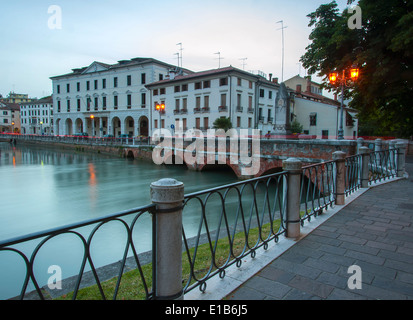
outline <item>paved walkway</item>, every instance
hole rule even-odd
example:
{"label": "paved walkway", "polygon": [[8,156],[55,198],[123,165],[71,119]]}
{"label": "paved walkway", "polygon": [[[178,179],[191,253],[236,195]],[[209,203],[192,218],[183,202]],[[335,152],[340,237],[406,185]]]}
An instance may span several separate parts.
{"label": "paved walkway", "polygon": [[[330,218],[271,262],[263,269],[226,297],[230,300],[260,300],[275,299],[294,300],[331,299],[339,300],[352,299],[394,299],[398,300],[413,299],[413,156],[407,159],[406,169],[409,174],[408,178],[374,187],[370,189]],[[347,283],[354,284],[355,273],[348,270],[353,265],[359,266],[361,273],[361,289],[350,289]]]}

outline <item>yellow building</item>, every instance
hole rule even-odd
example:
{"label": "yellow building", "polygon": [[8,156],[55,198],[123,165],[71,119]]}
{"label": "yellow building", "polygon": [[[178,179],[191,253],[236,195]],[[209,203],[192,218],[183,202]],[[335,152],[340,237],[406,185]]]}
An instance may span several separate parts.
{"label": "yellow building", "polygon": [[0,102],[11,103],[17,103],[31,102],[37,100],[28,97],[28,94],[22,94],[11,92],[10,92],[7,98],[2,98],[1,97]]}

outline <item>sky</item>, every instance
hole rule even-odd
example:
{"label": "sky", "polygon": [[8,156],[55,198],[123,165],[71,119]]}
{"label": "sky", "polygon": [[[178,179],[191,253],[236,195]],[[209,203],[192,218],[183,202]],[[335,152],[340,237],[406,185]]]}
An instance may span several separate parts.
{"label": "sky", "polygon": [[[307,15],[331,0],[292,0],[288,1],[274,0],[130,0],[0,0],[0,94],[7,96],[10,91],[27,94],[39,98],[52,94],[52,82],[49,77],[70,73],[72,69],[89,66],[94,60],[110,64],[137,57],[151,57],[170,64],[178,65],[177,54],[182,46],[182,66],[193,71],[200,71],[229,66],[247,70],[258,70],[282,79],[282,24],[284,28],[284,81],[298,74],[305,76],[306,72],[298,61],[310,43],[308,37],[311,32]],[[342,11],[347,5],[347,0],[336,0]],[[58,6],[61,15],[55,10],[50,6]],[[61,22],[60,28],[56,28],[57,22]]]}

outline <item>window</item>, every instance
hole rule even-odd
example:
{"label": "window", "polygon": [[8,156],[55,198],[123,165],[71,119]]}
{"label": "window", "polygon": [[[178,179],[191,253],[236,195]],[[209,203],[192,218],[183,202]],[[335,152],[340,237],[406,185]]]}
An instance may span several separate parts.
{"label": "window", "polygon": [[[146,75],[147,74],[143,73],[141,75],[141,84],[146,84]],[[163,80],[163,75],[160,74],[159,76],[159,80]]]}
{"label": "window", "polygon": [[90,89],[90,81],[87,81],[86,84],[86,90],[89,91]]}
{"label": "window", "polygon": [[201,97],[197,96],[199,97],[196,97],[196,108],[198,108],[199,110],[201,103]]}
{"label": "window", "polygon": [[160,94],[163,95],[165,94],[165,88],[161,88],[160,90]]}
{"label": "window", "polygon": [[252,126],[252,118],[248,118],[248,128],[251,128]]}
{"label": "window", "polygon": [[272,91],[269,91],[269,99],[272,99]]}
{"label": "window", "polygon": [[70,84],[67,84],[67,93],[70,93]]}
{"label": "window", "polygon": [[106,79],[102,79],[102,89],[106,89]]}
{"label": "window", "polygon": [[97,90],[98,88],[98,80],[94,80],[94,90]]}
{"label": "window", "polygon": [[209,96],[204,96],[204,108],[209,108]]}
{"label": "window", "polygon": [[180,86],[178,85],[174,87],[174,91],[175,93],[180,92]]}
{"label": "window", "polygon": [[127,86],[131,86],[131,75],[128,75],[127,78]]}
{"label": "window", "polygon": [[238,86],[242,86],[242,79],[238,77],[237,80],[237,84]]}
{"label": "window", "polygon": [[310,116],[310,126],[316,126],[317,120],[317,114],[315,113],[311,113]]}
{"label": "window", "polygon": [[227,101],[225,100],[227,100],[226,95],[227,94],[221,94],[221,106],[226,106]]}
{"label": "window", "polygon": [[328,139],[329,131],[327,130],[322,130],[322,139]]}
{"label": "window", "polygon": [[98,97],[95,97],[94,102],[94,110],[97,111],[98,109]]}
{"label": "window", "polygon": [[117,109],[118,107],[118,96],[114,96],[114,109]]}
{"label": "window", "polygon": [[162,81],[163,79],[163,74],[159,74],[159,81]]}
{"label": "window", "polygon": [[80,89],[80,82],[77,82],[77,90],[79,93]]}
{"label": "window", "polygon": [[200,118],[196,118],[195,121],[195,125],[196,129],[200,129]]}
{"label": "window", "polygon": [[60,85],[57,85],[57,93],[60,94]]}
{"label": "window", "polygon": [[131,107],[132,98],[131,94],[128,94],[127,97],[127,108],[130,109]]}
{"label": "window", "polygon": [[[61,102],[59,99],[57,102],[58,106],[57,104],[57,112],[60,112],[61,108]],[[29,114],[30,116],[30,112],[29,110]]]}
{"label": "window", "polygon": [[157,129],[158,127],[158,120],[155,119],[154,122],[154,128]]}
{"label": "window", "polygon": [[260,94],[259,95],[262,99],[265,95],[265,90],[264,89],[260,89]]}
{"label": "window", "polygon": [[142,93],[141,96],[141,107],[144,108],[146,107],[146,93]]}
{"label": "window", "polygon": [[210,80],[205,81],[203,83],[203,87],[206,88],[210,88]]}
{"label": "window", "polygon": [[238,128],[241,127],[241,117],[237,117],[237,126]]}
{"label": "window", "polygon": [[183,98],[183,107],[182,105],[183,109],[183,110],[187,110],[187,98]]}
{"label": "window", "polygon": [[180,100],[179,99],[175,99],[175,111],[179,111],[180,107]]}
{"label": "window", "polygon": [[249,81],[249,89],[252,89],[253,87],[253,82],[251,81]]}
{"label": "window", "polygon": [[77,99],[77,111],[80,112],[81,108],[81,99]]}
{"label": "window", "polygon": [[87,99],[87,111],[90,111],[91,99],[89,96]]}
{"label": "window", "polygon": [[153,94],[155,96],[159,95],[158,94],[158,89],[154,89]]}
{"label": "window", "polygon": [[200,82],[196,82],[195,85],[195,90],[201,89],[202,87],[202,83]]}
{"label": "window", "polygon": [[70,100],[67,100],[67,112],[70,112]]}
{"label": "window", "polygon": [[102,99],[102,106],[103,110],[106,110],[107,102],[106,97],[105,95]]}
{"label": "window", "polygon": [[188,91],[188,84],[183,84],[182,87],[181,91]]}
{"label": "window", "polygon": [[228,78],[221,78],[220,81],[220,86],[224,86],[228,84]]}
{"label": "window", "polygon": [[208,117],[205,117],[204,120],[204,130],[208,129],[209,125],[209,121]]}
{"label": "window", "polygon": [[114,86],[115,88],[118,87],[118,77],[114,77]]}

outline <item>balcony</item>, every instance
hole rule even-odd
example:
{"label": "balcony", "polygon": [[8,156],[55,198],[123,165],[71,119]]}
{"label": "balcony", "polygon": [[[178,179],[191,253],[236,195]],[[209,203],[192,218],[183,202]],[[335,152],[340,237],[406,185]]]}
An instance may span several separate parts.
{"label": "balcony", "polygon": [[181,109],[180,112],[180,114],[187,114],[188,113],[188,109]]}
{"label": "balcony", "polygon": [[248,108],[247,111],[249,113],[254,113],[254,109],[252,108]]}
{"label": "balcony", "polygon": [[210,112],[210,108],[208,107],[203,107],[202,109],[202,113]]}
{"label": "balcony", "polygon": [[236,112],[243,112],[243,107],[239,106],[236,107]]}
{"label": "balcony", "polygon": [[228,107],[226,106],[219,106],[218,109],[219,112],[224,112],[228,111]]}

